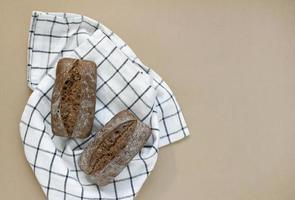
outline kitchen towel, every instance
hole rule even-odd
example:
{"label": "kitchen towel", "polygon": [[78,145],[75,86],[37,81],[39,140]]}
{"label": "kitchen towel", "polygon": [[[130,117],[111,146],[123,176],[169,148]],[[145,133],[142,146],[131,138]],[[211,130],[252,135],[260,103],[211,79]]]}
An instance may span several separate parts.
{"label": "kitchen towel", "polygon": [[[144,65],[126,43],[114,33],[102,24],[88,17],[77,14],[33,11],[30,26],[28,44],[27,82],[33,92],[29,98],[21,118],[20,127],[20,133],[26,157],[39,183],[47,198],[51,200],[70,199],[78,199],[82,200],[93,199],[111,200],[116,199],[132,199],[136,196],[146,179],[153,169],[157,160],[159,148],[177,141],[189,135],[188,129],[179,106],[170,88],[155,71]],[[95,119],[91,135],[85,139],[65,138],[52,135],[50,110],[51,106],[51,97],[55,79],[55,68],[58,60],[63,57],[91,60],[97,64],[97,93]],[[96,185],[92,178],[82,172],[78,165],[79,158],[84,148],[93,138],[98,130],[117,113],[125,109],[129,109],[142,121],[150,126],[152,130],[152,135],[143,148],[128,165],[115,179],[111,184],[103,187]]]}

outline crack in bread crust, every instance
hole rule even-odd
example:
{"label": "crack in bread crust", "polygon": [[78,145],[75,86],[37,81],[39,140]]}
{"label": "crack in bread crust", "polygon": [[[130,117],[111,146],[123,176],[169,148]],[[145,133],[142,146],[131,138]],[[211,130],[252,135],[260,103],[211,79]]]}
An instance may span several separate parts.
{"label": "crack in bread crust", "polygon": [[79,73],[78,66],[78,60],[74,61],[74,65],[69,72],[69,75],[67,79],[66,79],[62,88],[61,95],[61,109],[60,107],[61,113],[61,117],[67,132],[68,136],[72,135],[77,118],[77,114],[79,111],[81,99],[81,74]]}
{"label": "crack in bread crust", "polygon": [[52,94],[51,105],[51,125],[53,134],[58,136],[74,138],[85,138],[90,135],[93,124],[96,101],[96,93],[97,71],[96,65],[93,61],[68,58],[62,58],[57,62],[56,77]]}
{"label": "crack in bread crust", "polygon": [[92,154],[90,160],[90,167],[91,169],[90,174],[93,174],[101,170],[117,155],[118,155],[121,150],[127,145],[128,139],[130,137],[134,130],[137,124],[136,120],[130,120],[116,127],[108,134],[103,137],[101,141],[97,144],[96,145],[96,149],[95,153]]}

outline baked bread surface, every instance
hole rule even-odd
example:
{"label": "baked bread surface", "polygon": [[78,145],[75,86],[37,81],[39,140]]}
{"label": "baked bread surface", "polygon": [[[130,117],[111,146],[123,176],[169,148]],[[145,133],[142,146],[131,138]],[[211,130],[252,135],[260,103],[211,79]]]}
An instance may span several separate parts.
{"label": "baked bread surface", "polygon": [[58,61],[56,72],[56,78],[52,96],[51,109],[51,116],[52,130],[55,135],[67,137],[85,138],[89,136],[93,123],[95,110],[96,92],[96,64],[91,61],[68,58],[63,58]]}
{"label": "baked bread surface", "polygon": [[116,115],[97,133],[95,137],[85,149],[81,155],[79,162],[79,166],[86,174],[94,176],[98,185],[103,186],[109,184],[127,165],[142,148],[151,134],[151,129],[145,124],[141,122],[134,114],[127,110],[125,110],[120,112]]}

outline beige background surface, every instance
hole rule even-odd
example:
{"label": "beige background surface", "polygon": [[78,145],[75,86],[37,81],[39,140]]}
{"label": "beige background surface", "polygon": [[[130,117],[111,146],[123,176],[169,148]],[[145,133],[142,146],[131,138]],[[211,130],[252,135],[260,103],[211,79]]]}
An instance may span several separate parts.
{"label": "beige background surface", "polygon": [[26,47],[31,10],[76,12],[97,19],[109,27],[126,41],[144,62],[161,74],[174,91],[182,108],[191,132],[191,137],[162,149],[156,167],[139,194],[137,200],[171,200],[176,199],[195,200],[295,200],[295,194],[295,19],[295,1],[160,1],[104,1],[39,1],[35,0],[17,1],[0,1],[1,32],[0,43],[1,66],[0,93],[1,122],[0,131],[0,199],[45,199],[43,194],[25,158],[19,134],[18,125],[22,111],[30,93],[26,83]]}

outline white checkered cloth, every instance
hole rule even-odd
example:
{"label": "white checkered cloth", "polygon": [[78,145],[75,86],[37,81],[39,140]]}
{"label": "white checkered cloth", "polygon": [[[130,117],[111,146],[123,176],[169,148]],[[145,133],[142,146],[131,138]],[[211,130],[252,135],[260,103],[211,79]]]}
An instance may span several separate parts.
{"label": "white checkered cloth", "polygon": [[[34,11],[32,16],[29,37],[27,76],[29,86],[33,91],[25,107],[20,124],[20,133],[24,148],[26,157],[47,198],[51,200],[70,199],[78,199],[82,200],[91,199],[133,199],[139,191],[148,176],[155,166],[159,148],[184,138],[189,133],[180,108],[171,90],[158,74],[143,64],[125,42],[102,24],[85,16],[69,13],[47,13]],[[95,119],[92,133],[87,139],[69,139],[52,135],[50,117],[51,98],[55,77],[55,66],[61,57],[67,57],[91,60],[97,64],[97,93]],[[97,186],[91,177],[82,172],[78,165],[78,160],[84,148],[93,138],[98,130],[117,113],[124,109],[129,109],[152,128],[152,135],[142,150],[115,179],[112,184],[102,187]]]}

